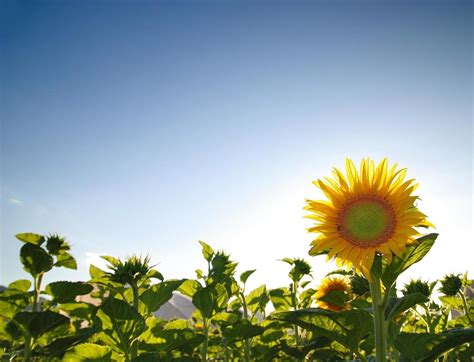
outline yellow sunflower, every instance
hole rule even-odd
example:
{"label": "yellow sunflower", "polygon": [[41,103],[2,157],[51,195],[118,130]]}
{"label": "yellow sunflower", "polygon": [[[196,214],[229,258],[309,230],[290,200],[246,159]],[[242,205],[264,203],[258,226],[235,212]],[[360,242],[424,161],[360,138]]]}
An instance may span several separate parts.
{"label": "yellow sunflower", "polygon": [[372,159],[362,159],[359,173],[351,159],[346,159],[346,177],[335,167],[333,171],[334,178],[326,178],[312,182],[322,190],[329,200],[323,201],[308,200],[305,209],[313,213],[306,216],[316,221],[316,225],[307,231],[317,233],[318,237],[313,241],[309,254],[314,255],[321,251],[328,251],[328,259],[335,258],[338,265],[348,267],[353,266],[370,280],[370,272],[376,252],[383,255],[391,262],[392,254],[399,255],[404,251],[407,244],[414,242],[419,234],[414,227],[421,226],[433,226],[426,220],[426,216],[417,209],[414,204],[418,197],[412,195],[418,185],[413,179],[405,181],[406,169],[397,170],[397,164],[389,168],[387,159],[382,160],[376,167]]}
{"label": "yellow sunflower", "polygon": [[327,295],[332,291],[341,291],[345,293],[349,293],[350,289],[350,285],[344,278],[338,277],[328,277],[323,279],[314,297],[317,303],[317,307],[328,310],[335,311],[339,311],[347,308],[348,305],[344,306],[344,307],[324,301],[319,299]]}

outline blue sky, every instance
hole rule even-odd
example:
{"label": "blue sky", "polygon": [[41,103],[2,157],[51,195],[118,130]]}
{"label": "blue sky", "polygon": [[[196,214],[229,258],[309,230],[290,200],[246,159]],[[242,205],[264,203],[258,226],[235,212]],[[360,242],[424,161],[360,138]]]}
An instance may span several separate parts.
{"label": "blue sky", "polygon": [[128,1],[1,1],[1,237],[0,284],[25,276],[18,259],[20,244],[14,237],[17,232],[59,233],[68,237],[80,266],[78,271],[53,271],[47,279],[87,279],[87,265],[102,255],[149,254],[167,278],[192,277],[195,269],[203,266],[198,239],[230,252],[241,270],[258,268],[250,283],[255,286],[265,282],[271,286],[286,284],[287,266],[276,260],[290,255],[309,258],[318,277],[334,267],[322,258],[306,257],[312,236],[304,231],[312,222],[303,218],[304,199],[322,196],[310,181],[329,174],[332,166],[342,166],[346,155],[356,160],[369,155],[377,160],[387,156],[407,169],[420,183],[421,208],[437,226],[440,238],[428,257],[403,276],[434,279],[448,272],[472,271],[472,184],[472,3],[455,1],[353,1],[227,1]]}

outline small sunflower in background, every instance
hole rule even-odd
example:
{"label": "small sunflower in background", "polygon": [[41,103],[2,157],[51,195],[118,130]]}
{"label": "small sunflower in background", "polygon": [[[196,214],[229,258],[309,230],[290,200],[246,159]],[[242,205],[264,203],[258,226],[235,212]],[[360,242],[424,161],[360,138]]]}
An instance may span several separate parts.
{"label": "small sunflower in background", "polygon": [[352,160],[346,159],[346,176],[335,167],[333,171],[333,178],[319,179],[313,183],[323,191],[328,200],[320,201],[307,200],[306,210],[312,214],[305,216],[316,221],[316,225],[308,229],[309,232],[318,233],[318,237],[313,241],[309,254],[316,255],[326,251],[329,259],[335,258],[338,265],[349,267],[353,266],[371,281],[370,272],[376,253],[383,255],[390,262],[393,255],[402,255],[407,244],[413,243],[420,234],[415,228],[433,226],[414,205],[418,197],[413,195],[418,185],[413,179],[405,180],[407,169],[397,169],[397,164],[389,167],[387,159],[383,159],[377,166],[372,159],[363,159],[358,171]]}
{"label": "small sunflower in background", "polygon": [[350,286],[346,279],[342,277],[325,277],[322,281],[314,296],[315,301],[318,308],[334,311],[340,311],[348,308],[349,306],[346,302],[349,298]]}

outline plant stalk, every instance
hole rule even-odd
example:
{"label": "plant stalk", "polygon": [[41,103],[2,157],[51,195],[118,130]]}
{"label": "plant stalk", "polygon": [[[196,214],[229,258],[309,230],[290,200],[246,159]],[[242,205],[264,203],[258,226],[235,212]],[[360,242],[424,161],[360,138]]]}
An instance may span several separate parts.
{"label": "plant stalk", "polygon": [[[244,348],[245,362],[250,362],[250,356],[251,352],[250,350],[251,348],[249,339],[245,339],[244,342]],[[242,292],[241,294],[243,310],[243,315],[244,319],[248,320],[248,311],[244,293]]]}
{"label": "plant stalk", "polygon": [[41,285],[44,273],[43,275],[42,273],[37,276],[39,277],[34,277],[34,292],[33,307],[33,311],[35,312],[39,312],[40,310],[40,301]]}
{"label": "plant stalk", "polygon": [[[137,283],[133,282],[131,284],[130,283],[133,294],[133,306],[136,310],[138,314],[139,312],[138,308],[139,306],[139,299],[138,288]],[[137,357],[138,353],[138,342],[139,344],[138,338],[134,340],[133,339],[131,346],[131,360],[132,360]]]}
{"label": "plant stalk", "polygon": [[[33,278],[34,290],[32,310],[34,312],[39,312],[41,308],[40,303],[40,297],[42,280],[44,274],[40,273],[37,277],[35,275]],[[25,345],[23,355],[23,359],[25,362],[29,362],[31,358],[31,354],[32,346],[34,342],[33,338],[28,334],[25,339]]]}
{"label": "plant stalk", "polygon": [[[294,279],[292,285],[292,302],[294,311],[296,311],[298,308],[297,297],[297,283]],[[299,330],[298,326],[296,324],[294,327],[295,341],[295,343],[297,347],[300,345]]]}
{"label": "plant stalk", "polygon": [[468,320],[471,325],[473,324],[473,322],[470,317],[469,314],[469,308],[468,308],[466,299],[463,291],[461,289],[458,293],[460,294],[463,304],[465,314]]}
{"label": "plant stalk", "polygon": [[206,318],[203,318],[203,333],[205,338],[202,345],[201,352],[201,362],[207,362],[208,341],[208,335],[209,331],[208,330],[208,323]]}
{"label": "plant stalk", "polygon": [[372,282],[370,283],[370,287],[372,298],[372,302],[374,314],[374,326],[375,338],[376,360],[378,362],[386,362],[387,358],[387,327],[385,321],[385,317],[384,312],[385,306],[384,299],[382,299],[381,283],[379,277],[372,273]]}

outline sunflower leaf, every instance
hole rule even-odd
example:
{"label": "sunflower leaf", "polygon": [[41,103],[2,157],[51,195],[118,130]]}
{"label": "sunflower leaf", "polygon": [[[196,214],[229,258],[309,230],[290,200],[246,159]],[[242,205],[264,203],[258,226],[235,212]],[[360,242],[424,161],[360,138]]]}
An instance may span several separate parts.
{"label": "sunflower leaf", "polygon": [[210,318],[212,315],[213,307],[215,303],[215,298],[210,288],[206,286],[205,288],[201,288],[197,290],[194,294],[192,298],[192,302],[194,305],[201,313],[204,318]]}
{"label": "sunflower leaf", "polygon": [[412,293],[414,294],[409,294],[401,298],[389,298],[387,305],[385,309],[385,320],[389,321],[401,313],[411,308],[416,305],[421,303],[425,303],[429,301],[429,298],[422,294],[418,293]]}
{"label": "sunflower leaf", "polygon": [[433,334],[427,333],[423,334],[413,333],[402,333],[394,340],[394,346],[401,352],[403,357],[411,361],[431,361],[450,349],[465,343],[469,343],[474,341],[474,328],[470,328],[468,329],[456,329],[437,334]]}
{"label": "sunflower leaf", "polygon": [[300,326],[305,329],[334,340],[341,344],[352,351],[357,351],[361,340],[371,332],[372,328],[373,319],[369,311],[359,310],[355,310],[336,312],[329,311],[317,308],[310,308],[294,311],[274,313],[271,318]]}
{"label": "sunflower leaf", "polygon": [[288,288],[282,287],[283,288],[274,289],[269,291],[269,296],[272,303],[276,311],[285,311],[290,309],[292,305],[292,295]]}
{"label": "sunflower leaf", "polygon": [[58,282],[53,282],[47,285],[45,292],[53,297],[52,303],[62,303],[73,302],[77,296],[89,294],[93,290],[93,286],[89,284],[81,282],[57,281]]}
{"label": "sunflower leaf", "polygon": [[347,294],[343,291],[339,290],[334,290],[330,291],[325,295],[319,298],[319,300],[320,300],[327,303],[341,307],[343,307],[348,300],[349,298]]}
{"label": "sunflower leaf", "polygon": [[150,312],[153,312],[157,310],[169,300],[173,297],[173,292],[179,288],[183,284],[184,280],[169,280],[164,282],[154,285],[148,288],[141,294],[139,298],[145,305]]}
{"label": "sunflower leaf", "polygon": [[202,241],[199,241],[202,247],[202,253],[205,260],[209,262],[211,261],[214,254],[214,251],[211,246],[206,243]]}
{"label": "sunflower leaf", "polygon": [[255,269],[251,270],[248,270],[244,272],[240,275],[240,281],[245,284],[246,282],[250,276],[252,274],[257,270]]}
{"label": "sunflower leaf", "polygon": [[76,346],[67,352],[62,361],[69,362],[89,361],[100,362],[106,362],[111,361],[111,351],[110,347],[91,343],[85,343]]}
{"label": "sunflower leaf", "polygon": [[421,260],[429,251],[433,245],[438,235],[439,234],[432,233],[419,238],[416,243],[407,246],[405,253],[399,257],[399,256],[394,255],[392,261],[385,268],[382,275],[382,280],[385,287],[390,288],[397,278],[397,277],[411,266]]}
{"label": "sunflower leaf", "polygon": [[32,233],[21,233],[14,236],[21,241],[25,243],[29,243],[31,244],[40,246],[45,240],[44,236],[38,234]]}
{"label": "sunflower leaf", "polygon": [[233,343],[238,340],[248,339],[263,333],[265,329],[263,327],[250,324],[247,320],[242,320],[240,323],[228,326],[222,332],[227,344]]}
{"label": "sunflower leaf", "polygon": [[44,249],[37,245],[31,243],[27,243],[22,246],[20,253],[20,259],[24,267],[24,269],[34,277],[42,273],[49,271],[53,266],[53,259]]}

